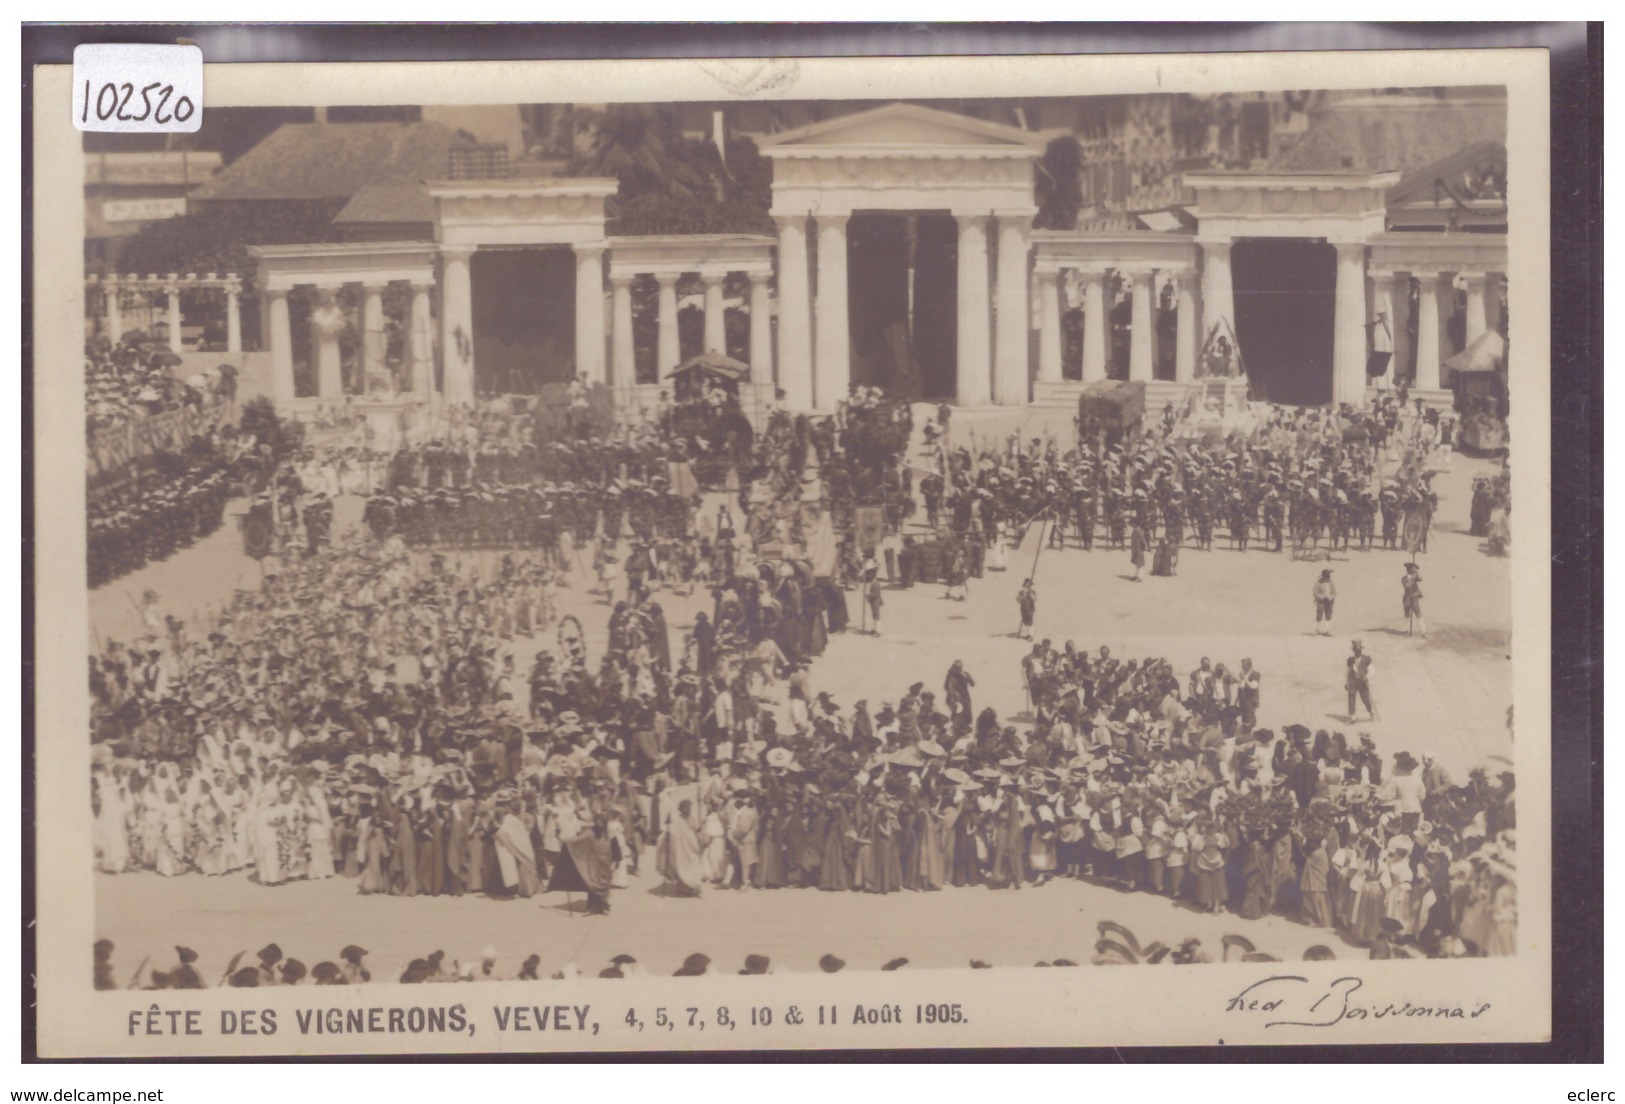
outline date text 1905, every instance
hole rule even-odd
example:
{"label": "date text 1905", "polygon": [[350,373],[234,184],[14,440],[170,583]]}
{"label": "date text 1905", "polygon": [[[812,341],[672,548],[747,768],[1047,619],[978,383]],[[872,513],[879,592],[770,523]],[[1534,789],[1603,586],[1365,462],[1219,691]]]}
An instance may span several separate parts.
{"label": "date text 1905", "polygon": [[[741,1029],[827,1027],[842,1025],[877,1026],[907,1023],[909,1014],[902,1005],[894,1003],[859,1004],[820,1004],[809,1009],[793,1004],[786,1006],[756,1005],[745,1008],[742,1013],[726,1006],[707,1008],[694,1006],[675,1008],[661,1006],[650,1009],[629,1008],[622,1020],[626,1028],[636,1031],[694,1032],[710,1030],[734,1031]],[[912,1022],[925,1025],[962,1025],[970,1022],[960,1003],[926,1003],[913,1005]]]}

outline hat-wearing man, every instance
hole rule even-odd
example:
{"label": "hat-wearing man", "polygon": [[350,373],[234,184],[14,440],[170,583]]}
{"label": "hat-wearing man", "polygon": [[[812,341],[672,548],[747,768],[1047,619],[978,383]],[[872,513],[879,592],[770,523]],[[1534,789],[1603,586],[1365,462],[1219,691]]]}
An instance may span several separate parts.
{"label": "hat-wearing man", "polygon": [[281,949],[274,942],[259,951],[258,956],[260,963],[259,971],[260,975],[259,984],[268,986],[279,984],[279,979],[276,969],[277,964],[282,960],[283,956]]}
{"label": "hat-wearing man", "polygon": [[371,980],[371,974],[364,966],[362,961],[369,952],[353,944],[345,947],[340,954],[343,965],[338,968],[344,982],[350,984],[360,984]]}
{"label": "hat-wearing man", "polygon": [[1033,578],[1028,578],[1024,581],[1017,598],[1021,621],[1018,638],[1031,640],[1036,607],[1036,595]]}
{"label": "hat-wearing man", "polygon": [[1356,699],[1363,703],[1370,718],[1376,720],[1376,714],[1373,707],[1369,683],[1369,673],[1372,662],[1371,657],[1364,653],[1362,641],[1354,640],[1351,645],[1352,651],[1346,662],[1345,688],[1348,696],[1348,714],[1351,724],[1356,718]]}
{"label": "hat-wearing man", "polygon": [[1422,610],[1422,593],[1419,566],[1413,562],[1405,564],[1405,573],[1401,580],[1402,594],[1402,611],[1407,620],[1407,635],[1413,635],[1418,629],[1425,640],[1427,635],[1426,625]]}
{"label": "hat-wearing man", "polygon": [[1314,585],[1312,593],[1315,610],[1315,634],[1330,636],[1334,603],[1336,599],[1336,589],[1332,579],[1332,569],[1326,568],[1320,572],[1319,580]]}

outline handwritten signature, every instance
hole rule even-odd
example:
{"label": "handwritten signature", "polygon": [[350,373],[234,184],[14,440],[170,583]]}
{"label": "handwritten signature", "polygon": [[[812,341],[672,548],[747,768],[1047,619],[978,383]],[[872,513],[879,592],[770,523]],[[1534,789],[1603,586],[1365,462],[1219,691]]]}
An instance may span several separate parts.
{"label": "handwritten signature", "polygon": [[1364,986],[1362,979],[1351,976],[1341,977],[1324,986],[1310,983],[1307,978],[1293,975],[1273,975],[1250,985],[1227,1001],[1225,1012],[1267,1017],[1264,1027],[1290,1026],[1325,1028],[1347,1021],[1380,1020],[1390,1018],[1475,1019],[1490,1010],[1491,1003],[1468,1004],[1446,1001],[1419,1004],[1412,1001],[1376,1003],[1353,999]]}

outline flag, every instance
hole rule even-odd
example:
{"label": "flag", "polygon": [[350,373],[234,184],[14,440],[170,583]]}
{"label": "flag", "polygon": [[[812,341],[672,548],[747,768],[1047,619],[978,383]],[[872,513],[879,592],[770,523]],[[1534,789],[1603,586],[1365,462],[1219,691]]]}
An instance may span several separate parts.
{"label": "flag", "polygon": [[1405,551],[1413,554],[1421,549],[1423,538],[1426,532],[1428,523],[1428,515],[1426,510],[1416,505],[1405,510],[1402,526],[1402,546]]}

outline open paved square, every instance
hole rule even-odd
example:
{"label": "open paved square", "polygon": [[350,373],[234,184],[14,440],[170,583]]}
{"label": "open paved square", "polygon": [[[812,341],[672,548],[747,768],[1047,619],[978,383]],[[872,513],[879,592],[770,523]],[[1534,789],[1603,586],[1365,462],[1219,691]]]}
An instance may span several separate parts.
{"label": "open paved square", "polygon": [[[1404,552],[1355,551],[1313,561],[1276,553],[1185,550],[1175,577],[1132,582],[1126,551],[1041,548],[1036,525],[1008,556],[1008,569],[971,580],[965,602],[946,600],[938,583],[886,591],[885,635],[863,635],[856,595],[849,595],[853,631],[835,635],[809,672],[813,691],[829,690],[839,703],[895,701],[914,680],[938,691],[949,664],[961,658],[974,678],[973,706],[991,705],[1004,718],[1025,716],[1015,598],[1021,580],[1034,570],[1039,598],[1034,636],[1126,658],[1165,657],[1183,674],[1205,656],[1233,665],[1246,656],[1265,675],[1258,723],[1370,732],[1388,757],[1400,750],[1434,758],[1460,781],[1472,766],[1510,765],[1508,560],[1489,556],[1464,524],[1472,477],[1492,464],[1460,457],[1435,481],[1441,498],[1428,551],[1419,557],[1427,582],[1428,639],[1406,637],[1398,599]],[[367,946],[382,973],[438,947],[466,962],[484,945],[496,946],[507,969],[531,952],[542,956],[544,970],[596,969],[615,953],[632,953],[654,973],[669,973],[691,952],[704,952],[725,968],[755,952],[792,971],[814,970],[819,955],[833,951],[861,969],[902,956],[916,966],[963,966],[974,958],[998,965],[1026,965],[1060,956],[1087,963],[1102,919],[1126,924],[1145,943],[1199,937],[1217,958],[1221,936],[1235,931],[1287,961],[1318,942],[1345,956],[1364,956],[1333,933],[1271,915],[1258,920],[1204,915],[1161,898],[1068,879],[1005,893],[977,887],[884,896],[799,890],[710,892],[698,900],[666,898],[660,888],[651,847],[630,887],[614,893],[611,915],[588,918],[557,893],[526,899],[360,897],[349,878],[262,888],[247,875],[160,877],[151,873],[96,877],[97,932],[117,943],[122,963],[167,956],[172,943],[185,942],[218,969],[233,953],[274,941],[308,962],[333,956],[347,941]],[[141,630],[133,598],[146,589],[187,596],[175,606],[182,617],[223,603],[234,588],[257,586],[260,569],[245,557],[231,525],[203,542],[91,596],[91,617],[99,636],[125,639]],[[1373,689],[1380,720],[1350,725],[1343,690],[1343,660],[1354,636],[1374,655]],[[580,618],[594,658],[606,645],[607,606],[589,591],[584,558],[559,594],[559,612]],[[1334,568],[1339,595],[1333,636],[1315,635],[1309,588],[1325,566]],[[986,416],[960,419],[954,433],[977,437],[1062,430],[1029,416],[1019,421]],[[710,599],[657,591],[675,639]],[[551,630],[517,647],[517,667],[526,671],[535,649],[557,647]],[[360,499],[339,501],[338,527],[359,522]]]}

